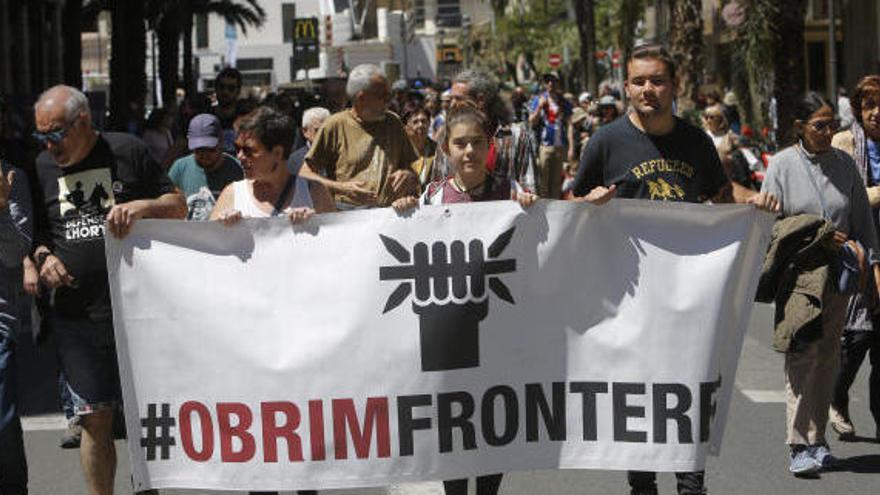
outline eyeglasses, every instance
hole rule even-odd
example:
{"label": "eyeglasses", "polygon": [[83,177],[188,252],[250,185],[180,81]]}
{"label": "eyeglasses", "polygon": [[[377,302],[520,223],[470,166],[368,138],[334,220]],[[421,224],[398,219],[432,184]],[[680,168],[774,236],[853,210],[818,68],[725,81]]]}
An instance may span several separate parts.
{"label": "eyeglasses", "polygon": [[836,119],[830,119],[828,120],[824,120],[808,122],[809,127],[813,130],[817,132],[822,132],[826,130],[835,131],[840,127],[840,121]]}
{"label": "eyeglasses", "polygon": [[32,137],[42,146],[46,146],[48,143],[57,144],[64,140],[67,134],[75,124],[77,119],[75,119],[63,127],[62,128],[46,132],[36,131],[32,133]]}
{"label": "eyeglasses", "polygon": [[235,148],[236,152],[236,156],[240,154],[245,157],[250,158],[260,153],[260,151],[258,148],[249,146],[236,146]]}

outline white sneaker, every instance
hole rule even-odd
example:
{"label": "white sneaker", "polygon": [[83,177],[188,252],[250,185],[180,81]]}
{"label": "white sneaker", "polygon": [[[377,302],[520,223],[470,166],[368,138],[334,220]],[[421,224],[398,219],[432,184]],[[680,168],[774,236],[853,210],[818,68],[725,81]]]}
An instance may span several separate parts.
{"label": "white sneaker", "polygon": [[843,410],[839,410],[832,405],[829,409],[829,420],[833,429],[841,436],[851,436],[855,435],[855,429],[853,424],[848,415],[848,411]]}

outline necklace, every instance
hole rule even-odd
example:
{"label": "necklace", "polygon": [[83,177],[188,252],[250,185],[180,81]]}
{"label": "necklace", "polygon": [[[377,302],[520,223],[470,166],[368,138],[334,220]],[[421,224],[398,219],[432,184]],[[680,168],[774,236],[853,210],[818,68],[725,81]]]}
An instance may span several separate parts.
{"label": "necklace", "polygon": [[481,192],[485,185],[485,181],[471,188],[467,188],[459,182],[457,177],[453,177],[452,181],[454,188],[461,192],[466,194],[470,194],[473,192]]}

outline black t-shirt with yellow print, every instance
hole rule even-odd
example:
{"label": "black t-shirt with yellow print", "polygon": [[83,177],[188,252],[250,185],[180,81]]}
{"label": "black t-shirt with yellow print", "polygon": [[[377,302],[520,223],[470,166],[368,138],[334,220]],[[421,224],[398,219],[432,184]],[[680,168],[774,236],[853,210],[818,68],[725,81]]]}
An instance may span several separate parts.
{"label": "black t-shirt with yellow print", "polygon": [[574,195],[583,196],[595,187],[617,185],[617,197],[626,198],[702,203],[716,196],[728,180],[713,143],[705,132],[676,117],[676,127],[671,133],[661,136],[649,135],[637,128],[626,115],[603,127],[587,142],[587,148],[581,156],[580,166],[574,187]]}
{"label": "black t-shirt with yellow print", "polygon": [[106,321],[112,319],[104,245],[106,215],[114,205],[141,199],[153,199],[175,190],[167,175],[149,155],[142,141],[132,135],[115,133],[101,133],[92,150],[81,162],[61,168],[46,150],[37,157],[36,170],[39,187],[35,192],[35,244],[48,246],[63,263],[75,281],[73,287],[62,287],[56,290],[54,309],[59,316],[74,319],[90,319],[94,321]]}

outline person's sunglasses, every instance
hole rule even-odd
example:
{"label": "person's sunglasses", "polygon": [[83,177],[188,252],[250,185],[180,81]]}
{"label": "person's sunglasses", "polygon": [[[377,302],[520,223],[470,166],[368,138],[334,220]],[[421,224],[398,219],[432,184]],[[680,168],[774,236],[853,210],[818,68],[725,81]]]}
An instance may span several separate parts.
{"label": "person's sunglasses", "polygon": [[832,131],[836,131],[840,126],[840,122],[834,118],[830,120],[825,120],[809,122],[808,124],[814,131],[818,132],[822,132],[827,129]]}
{"label": "person's sunglasses", "polygon": [[62,128],[46,132],[34,131],[31,136],[42,146],[46,146],[48,143],[57,144],[61,142],[65,138],[67,134],[74,125],[77,119],[62,127]]}

